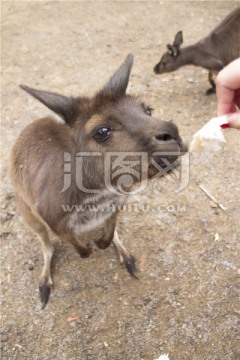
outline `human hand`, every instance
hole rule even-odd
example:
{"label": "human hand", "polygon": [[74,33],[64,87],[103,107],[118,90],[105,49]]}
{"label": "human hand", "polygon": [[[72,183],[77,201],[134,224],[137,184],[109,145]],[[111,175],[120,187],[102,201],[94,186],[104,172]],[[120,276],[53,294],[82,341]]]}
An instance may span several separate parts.
{"label": "human hand", "polygon": [[219,73],[216,80],[217,100],[217,115],[220,116],[225,114],[232,113],[228,118],[229,126],[235,128],[240,129],[240,112],[237,112],[236,107],[240,107],[240,57],[229,64],[222,70]]}

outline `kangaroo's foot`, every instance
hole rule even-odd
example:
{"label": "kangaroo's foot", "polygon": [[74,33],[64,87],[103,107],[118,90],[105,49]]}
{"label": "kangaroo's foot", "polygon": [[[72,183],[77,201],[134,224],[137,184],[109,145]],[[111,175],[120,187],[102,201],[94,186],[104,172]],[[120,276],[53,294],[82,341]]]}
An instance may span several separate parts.
{"label": "kangaroo's foot", "polygon": [[124,246],[123,245],[121,240],[119,239],[117,231],[115,229],[114,233],[113,242],[118,252],[120,259],[121,263],[125,263],[124,264],[129,274],[135,278],[138,279],[138,278],[136,275],[137,270],[136,265],[136,261],[134,257],[130,254],[128,252]]}
{"label": "kangaroo's foot", "polygon": [[217,93],[216,92],[216,88],[214,87],[209,88],[206,92],[207,97],[209,95]]}
{"label": "kangaroo's foot", "polygon": [[53,285],[52,281],[50,277],[46,278],[46,277],[42,279],[39,285],[40,301],[41,299],[42,307],[43,310],[49,299],[50,293],[53,286]]}

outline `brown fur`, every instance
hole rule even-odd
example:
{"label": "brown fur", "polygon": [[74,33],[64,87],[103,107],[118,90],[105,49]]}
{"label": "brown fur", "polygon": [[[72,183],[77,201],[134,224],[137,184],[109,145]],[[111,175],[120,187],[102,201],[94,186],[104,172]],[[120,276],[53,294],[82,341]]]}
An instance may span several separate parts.
{"label": "brown fur", "polygon": [[[115,228],[117,217],[117,207],[125,201],[126,195],[111,192],[106,184],[106,175],[111,170],[104,168],[104,156],[110,152],[118,153],[123,152],[133,152],[133,159],[138,160],[138,152],[145,152],[148,156],[147,170],[149,178],[155,174],[150,159],[155,160],[158,164],[163,165],[161,157],[153,155],[157,151],[169,152],[168,161],[173,162],[181,153],[186,151],[175,125],[168,122],[151,118],[142,102],[135,97],[125,94],[133,61],[130,54],[125,61],[101,91],[92,98],[79,97],[75,98],[70,98],[57,94],[35,90],[22,85],[24,89],[62,117],[66,123],[60,123],[51,117],[47,117],[34,121],[23,130],[13,147],[11,159],[11,175],[19,210],[26,221],[39,236],[43,247],[44,265],[40,283],[40,292],[43,308],[47,302],[52,284],[50,269],[53,248],[48,237],[48,228],[72,244],[81,257],[88,257],[92,251],[91,245],[81,242],[79,236],[82,232],[90,230],[100,224],[104,224],[104,236],[96,242],[100,248],[105,249],[113,241],[128,270],[134,275],[136,270],[134,259],[122,245]],[[80,152],[95,153],[102,155],[83,157],[83,167],[77,171],[76,164]],[[109,129],[105,141],[99,141],[98,128]],[[64,190],[64,172],[67,168],[70,181],[68,187]],[[100,205],[104,208],[93,212],[87,207]],[[112,189],[117,189],[117,179],[113,179],[111,183]],[[79,188],[78,180],[81,176],[85,190]],[[75,205],[86,207],[80,212],[76,211]],[[99,190],[97,194],[87,192],[92,189]],[[63,205],[69,206],[69,211],[64,211]],[[127,173],[123,165],[122,174]]]}

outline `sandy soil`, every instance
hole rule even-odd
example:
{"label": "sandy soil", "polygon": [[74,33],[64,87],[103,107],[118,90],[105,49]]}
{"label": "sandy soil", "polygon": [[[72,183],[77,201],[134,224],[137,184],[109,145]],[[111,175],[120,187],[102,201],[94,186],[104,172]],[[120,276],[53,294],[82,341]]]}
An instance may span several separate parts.
{"label": "sandy soil", "polygon": [[[175,121],[186,140],[216,113],[216,96],[205,97],[205,92],[208,87],[207,72],[201,68],[185,67],[174,73],[157,77],[152,70],[168,43],[172,41],[176,32],[183,29],[184,44],[193,43],[206,34],[239,3],[231,1],[171,2],[166,1],[146,2],[57,2],[7,1],[2,3],[2,85],[1,222],[1,320],[2,359],[81,360],[152,360],[167,352],[171,360],[236,360],[240,358],[239,252],[239,189],[240,151],[239,136],[234,130],[225,130],[227,142],[223,150],[214,154],[196,154],[190,158],[190,178],[187,188],[177,195],[174,191],[179,184],[168,180],[155,182],[143,193],[128,200],[130,205],[143,204],[149,211],[136,210],[121,212],[117,228],[125,244],[137,258],[139,281],[132,279],[121,265],[113,245],[104,251],[96,249],[89,259],[80,259],[71,246],[52,236],[56,249],[53,264],[54,291],[45,310],[41,311],[38,292],[38,283],[42,265],[42,255],[38,239],[23,222],[17,211],[8,173],[10,148],[21,130],[35,118],[50,112],[18,88],[19,83],[69,95],[90,94],[101,87],[130,51],[136,56],[128,92],[144,95],[155,110],[155,117]],[[200,188],[199,184],[203,185],[226,207],[225,211],[214,205]],[[77,317],[74,321],[67,321],[71,317]]]}

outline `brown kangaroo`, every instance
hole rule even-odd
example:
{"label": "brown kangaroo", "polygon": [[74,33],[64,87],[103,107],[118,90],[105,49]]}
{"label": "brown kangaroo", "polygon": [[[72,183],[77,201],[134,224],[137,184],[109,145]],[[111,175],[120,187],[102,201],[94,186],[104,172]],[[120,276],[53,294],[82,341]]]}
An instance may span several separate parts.
{"label": "brown kangaroo", "polygon": [[[130,54],[104,87],[91,98],[85,97],[67,97],[59,94],[37,90],[21,85],[22,88],[53,111],[62,117],[64,124],[49,116],[36,120],[24,129],[13,147],[11,159],[11,175],[19,210],[25,220],[39,236],[42,246],[44,262],[39,288],[42,308],[46,305],[53,285],[50,268],[54,249],[49,239],[48,230],[50,229],[61,238],[70,242],[81,257],[88,257],[92,251],[91,245],[80,240],[81,233],[91,230],[102,224],[104,228],[104,234],[96,243],[99,248],[104,249],[113,241],[122,260],[130,274],[135,276],[136,270],[134,257],[124,247],[115,228],[119,207],[126,201],[126,197],[133,185],[141,180],[139,174],[144,173],[147,179],[157,175],[157,167],[165,171],[169,163],[173,168],[177,157],[187,151],[187,147],[183,144],[176,126],[171,122],[151,118],[151,108],[145,105],[139,98],[125,94],[127,88],[134,57]],[[117,175],[113,175],[112,165],[116,168]],[[118,157],[124,159],[117,162]],[[165,155],[161,156],[162,151]]]}
{"label": "brown kangaroo", "polygon": [[208,78],[212,87],[205,93],[210,94],[215,92],[215,83],[213,79],[213,75],[216,74],[229,63],[240,56],[240,5],[226,17],[208,36],[202,39],[195,44],[183,48],[179,48],[183,42],[183,38],[182,31],[179,31],[176,35],[173,45],[168,44],[167,47],[168,51],[164,53],[159,63],[154,68],[154,72],[157,74],[161,74],[174,71],[185,65],[193,65],[202,67],[209,70]]}

